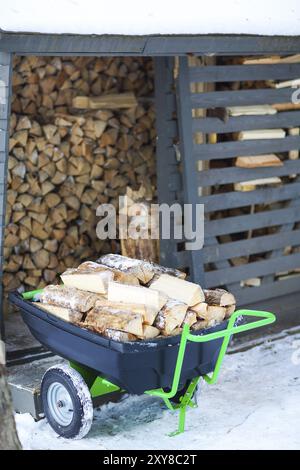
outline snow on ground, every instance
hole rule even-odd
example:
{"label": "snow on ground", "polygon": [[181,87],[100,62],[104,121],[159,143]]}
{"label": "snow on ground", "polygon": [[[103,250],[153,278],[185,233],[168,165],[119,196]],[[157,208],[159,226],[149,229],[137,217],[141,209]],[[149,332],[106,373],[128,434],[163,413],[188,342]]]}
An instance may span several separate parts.
{"label": "snow on ground", "polygon": [[269,449],[300,449],[300,333],[273,342],[269,342],[244,352],[226,355],[218,383],[214,386],[201,382],[201,389],[198,398],[199,409],[188,409],[186,433],[175,437],[167,437],[168,433],[176,429],[178,416],[165,408],[161,400],[148,396],[125,396],[121,402],[108,404],[96,411],[93,426],[87,437],[81,440],[67,440],[56,436],[44,419],[36,423],[28,414],[16,415],[17,429],[24,449],[95,449],[99,450],[130,449]]}
{"label": "snow on ground", "polygon": [[106,2],[95,0],[61,0],[57,3],[43,0],[0,0],[1,9],[0,28],[6,31],[52,33],[143,35],[158,34],[248,34],[283,35],[299,35],[300,20],[298,0],[285,0],[284,4],[279,0],[253,0],[249,2],[245,0],[211,0],[207,2],[203,0],[186,0],[182,2],[175,2],[171,0],[153,0],[149,2],[141,2],[137,0]]}

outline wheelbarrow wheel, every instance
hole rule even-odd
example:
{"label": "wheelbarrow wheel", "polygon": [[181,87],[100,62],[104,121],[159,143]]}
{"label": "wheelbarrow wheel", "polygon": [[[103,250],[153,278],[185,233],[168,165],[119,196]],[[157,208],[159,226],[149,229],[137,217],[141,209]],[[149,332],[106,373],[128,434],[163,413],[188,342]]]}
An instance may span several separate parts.
{"label": "wheelbarrow wheel", "polygon": [[93,406],[91,396],[88,388],[82,377],[78,372],[67,365],[56,365],[47,370],[43,377],[41,385],[41,396],[44,413],[50,425],[57,434],[63,437],[78,439],[83,438],[89,431],[91,427],[93,418]]}

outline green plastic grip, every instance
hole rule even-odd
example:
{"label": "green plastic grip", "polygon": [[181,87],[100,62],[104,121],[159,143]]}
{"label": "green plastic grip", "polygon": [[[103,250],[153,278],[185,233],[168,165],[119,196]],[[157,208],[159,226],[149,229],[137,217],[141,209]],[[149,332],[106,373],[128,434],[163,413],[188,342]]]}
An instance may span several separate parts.
{"label": "green plastic grip", "polygon": [[42,293],[43,291],[43,289],[37,289],[39,290],[35,290],[22,293],[22,296],[24,300],[30,300],[34,299],[35,296]]}

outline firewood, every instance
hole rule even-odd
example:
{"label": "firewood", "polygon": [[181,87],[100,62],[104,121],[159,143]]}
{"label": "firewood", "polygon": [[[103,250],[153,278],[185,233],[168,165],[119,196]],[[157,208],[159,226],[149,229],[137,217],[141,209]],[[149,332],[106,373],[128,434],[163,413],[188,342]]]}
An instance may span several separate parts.
{"label": "firewood", "polygon": [[152,339],[156,337],[160,334],[160,330],[154,326],[148,325],[144,324],[146,325],[143,325],[143,333],[142,335],[138,335],[138,337],[144,340]]}
{"label": "firewood", "polygon": [[195,305],[190,307],[189,309],[195,312],[197,316],[197,318],[206,318],[207,312],[207,308],[208,306],[206,302],[201,302]]}
{"label": "firewood", "polygon": [[112,272],[107,270],[96,271],[72,269],[70,269],[61,274],[61,278],[64,284],[69,287],[73,287],[85,291],[102,294],[105,294],[107,291],[109,281],[113,279],[114,276]]}
{"label": "firewood", "polygon": [[184,318],[182,325],[187,324],[190,326],[194,325],[197,321],[197,317],[196,312],[192,310],[188,310]]}
{"label": "firewood", "polygon": [[273,106],[269,105],[257,105],[249,106],[251,105],[247,106],[238,106],[230,107],[226,108],[230,116],[254,115],[261,115],[276,114],[276,110]]}
{"label": "firewood", "polygon": [[225,318],[229,318],[235,311],[236,309],[236,305],[234,304],[232,305],[226,306],[225,311]]}
{"label": "firewood", "polygon": [[186,316],[188,306],[184,303],[176,300],[170,299],[161,310],[158,314],[154,323],[155,327],[161,330],[162,334],[166,336],[170,334],[174,329],[178,327],[183,323]]}
{"label": "firewood", "polygon": [[300,54],[297,54],[293,55],[284,57],[278,56],[271,56],[255,58],[244,58],[242,61],[243,64],[253,64],[251,65],[260,64],[268,64],[289,63],[296,63],[300,62]]}
{"label": "firewood", "polygon": [[191,326],[191,329],[194,331],[198,331],[203,329],[207,327],[208,327],[208,321],[203,319],[201,319],[199,320]]}
{"label": "firewood", "polygon": [[[127,333],[122,331],[106,328],[102,334],[112,340],[120,342],[129,342],[136,341],[138,337],[130,333]],[[85,324],[81,325],[84,326],[85,326]]]}
{"label": "firewood", "polygon": [[234,305],[236,302],[235,297],[230,293],[223,289],[204,289],[205,301],[208,305],[212,305],[225,306]]}
{"label": "firewood", "polygon": [[117,282],[126,284],[131,285],[139,285],[139,281],[138,281],[137,277],[132,274],[124,272],[118,269],[109,267],[95,262],[88,261],[83,263],[78,266],[77,270],[81,272],[99,272],[108,271],[113,273],[113,280]]}
{"label": "firewood", "polygon": [[167,301],[167,296],[160,292],[155,290],[140,286],[135,286],[123,284],[111,281],[108,285],[108,292],[107,297],[109,301],[116,302],[132,303],[133,299],[135,304],[142,304],[159,311]]}
{"label": "firewood", "polygon": [[49,305],[44,303],[40,303],[38,306],[43,310],[44,310],[53,315],[64,320],[65,321],[72,323],[77,323],[81,321],[82,319],[83,313],[75,310],[71,310],[70,308],[66,308],[59,306],[53,305]]}
{"label": "firewood", "polygon": [[[151,102],[141,102],[137,105],[136,96],[142,97],[153,94],[151,59],[115,58],[102,58],[99,68],[100,58],[56,58],[50,56],[38,59],[39,65],[36,69],[32,57],[16,58],[13,73],[14,88],[13,92],[7,181],[8,187],[6,226],[12,222],[18,225],[17,232],[9,235],[6,231],[5,253],[8,269],[16,265],[13,256],[21,252],[29,256],[33,265],[23,269],[25,275],[16,281],[10,279],[7,285],[21,287],[36,286],[41,282],[52,282],[58,272],[63,272],[70,267],[78,266],[82,260],[95,258],[95,253],[108,253],[113,250],[119,251],[119,243],[96,239],[95,230],[97,223],[96,208],[99,203],[110,203],[117,205],[119,195],[125,193],[127,187],[136,188],[147,179],[151,188],[155,188],[156,172],[154,155],[156,137],[154,130],[155,116]],[[72,101],[77,95],[108,100],[116,107],[113,112],[102,107],[98,110],[73,109]],[[43,249],[49,252],[49,265],[36,269],[33,254]],[[130,108],[123,108],[125,102],[116,104],[115,98],[123,100],[127,92],[131,98]],[[38,266],[44,266],[46,261],[38,262]],[[68,229],[76,225],[77,231]],[[121,75],[124,66],[127,71]],[[134,75],[134,81],[127,80]],[[110,75],[115,71],[117,77]],[[45,260],[47,255],[42,251]],[[57,242],[48,245],[53,240]]]}
{"label": "firewood", "polygon": [[290,102],[286,103],[276,103],[271,105],[274,110],[279,111],[287,111],[291,110],[300,109],[300,103],[295,103]]}
{"label": "firewood", "polygon": [[93,308],[87,315],[84,323],[88,328],[92,329],[97,332],[102,333],[107,329],[119,330],[128,333],[130,333],[136,336],[143,336],[143,331],[142,318],[140,315],[128,312],[106,308],[107,309],[98,309]]}
{"label": "firewood", "polygon": [[155,274],[159,274],[166,273],[181,278],[185,278],[186,274],[176,269],[168,268],[164,267],[157,264],[135,259],[130,258],[123,256],[115,254],[109,254],[100,257],[97,261],[98,262],[109,267],[116,268],[124,272],[131,273],[135,275],[139,280],[142,284],[146,284],[152,279]]}
{"label": "firewood", "polygon": [[195,305],[200,302],[204,301],[204,294],[200,286],[194,283],[168,275],[169,274],[161,274],[158,279],[154,280],[150,285],[150,289],[154,289],[162,292],[169,297],[185,303],[189,306]]}
{"label": "firewood", "polygon": [[240,131],[238,134],[238,140],[243,141],[248,140],[269,139],[280,139],[284,138],[286,134],[284,130],[282,129],[259,129],[257,130],[252,130]]}
{"label": "firewood", "polygon": [[277,155],[273,154],[269,154],[267,155],[249,156],[237,157],[235,164],[235,166],[243,168],[253,168],[266,167],[283,166],[283,163]]}
{"label": "firewood", "polygon": [[44,288],[40,296],[40,301],[43,303],[71,309],[84,313],[88,311],[93,308],[97,299],[97,296],[72,287],[50,285]]}
{"label": "firewood", "polygon": [[282,184],[281,183],[281,179],[278,177],[271,177],[267,178],[263,178],[254,180],[250,180],[237,183],[234,183],[234,189],[237,191],[250,191],[255,190],[257,186],[274,185]]}
{"label": "firewood", "polygon": [[130,93],[110,94],[104,95],[96,97],[78,96],[73,99],[72,104],[73,108],[88,109],[112,109],[129,108],[137,106],[137,101],[133,93],[129,92]]}
{"label": "firewood", "polygon": [[159,310],[148,306],[148,305],[120,302],[114,302],[107,299],[103,296],[98,296],[95,305],[96,308],[104,308],[108,307],[108,308],[131,312],[136,313],[141,315],[143,319],[143,323],[149,325],[153,325],[155,319],[157,315]]}
{"label": "firewood", "polygon": [[226,313],[226,308],[224,307],[212,305],[208,305],[206,317],[205,319],[208,321],[208,326],[212,326],[223,321],[225,317]]}

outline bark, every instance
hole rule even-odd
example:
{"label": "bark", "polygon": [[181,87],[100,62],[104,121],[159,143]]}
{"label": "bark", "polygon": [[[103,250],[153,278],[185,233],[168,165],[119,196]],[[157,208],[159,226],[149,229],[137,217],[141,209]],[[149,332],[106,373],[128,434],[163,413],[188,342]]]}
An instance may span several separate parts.
{"label": "bark", "polygon": [[13,414],[13,410],[10,392],[8,386],[6,375],[6,371],[5,366],[0,364],[0,417],[1,415],[0,424],[0,450],[21,450],[21,445],[17,433],[14,419]]}

